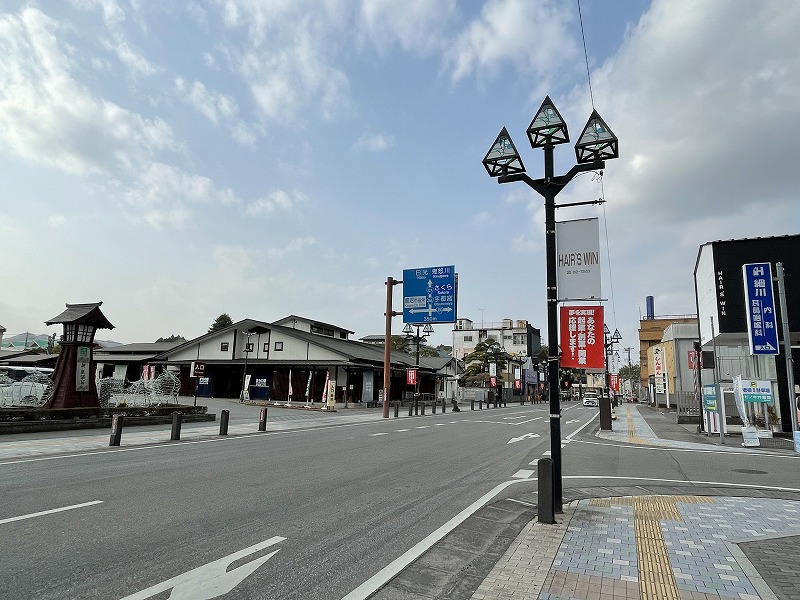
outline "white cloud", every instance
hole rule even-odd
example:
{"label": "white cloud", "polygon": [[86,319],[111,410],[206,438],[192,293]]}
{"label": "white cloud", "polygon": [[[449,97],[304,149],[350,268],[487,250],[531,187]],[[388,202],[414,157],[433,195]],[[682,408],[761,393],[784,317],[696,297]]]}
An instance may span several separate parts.
{"label": "white cloud", "polygon": [[395,145],[395,139],[393,135],[373,134],[367,134],[365,133],[360,136],[356,143],[356,147],[365,149],[372,153],[389,149]]}
{"label": "white cloud", "polygon": [[456,0],[407,0],[401,3],[394,0],[363,0],[360,11],[361,23],[367,36],[374,46],[384,50],[394,42],[398,42],[404,51],[425,54],[431,51],[444,49],[447,42],[445,29],[456,15]]}
{"label": "white cloud", "polygon": [[112,28],[125,20],[125,13],[116,0],[70,0],[72,5],[80,9],[90,11],[98,8],[101,10],[105,24],[108,28]]}
{"label": "white cloud", "polygon": [[565,5],[552,0],[542,0],[535,2],[524,0],[490,0],[484,5],[480,18],[475,20],[459,35],[446,55],[446,62],[454,82],[474,74],[481,76],[493,76],[504,64],[513,64],[519,72],[539,76],[557,71],[560,65],[569,65],[575,61],[577,49],[573,37],[567,30],[567,25],[571,22],[574,4]]}
{"label": "white cloud", "polygon": [[189,85],[180,77],[175,80],[176,93],[181,100],[191,105],[198,112],[217,125],[220,118],[227,120],[233,118],[238,112],[238,106],[236,100],[231,96],[225,95],[209,89],[201,82],[196,81]]}
{"label": "white cloud", "polygon": [[277,211],[291,212],[295,208],[297,204],[305,202],[307,198],[302,193],[295,191],[288,193],[282,190],[274,190],[265,197],[257,200],[248,205],[246,211],[249,215],[258,216],[271,214]]}
{"label": "white cloud", "polygon": [[124,193],[124,198],[135,210],[135,216],[142,219],[155,228],[160,229],[166,225],[183,226],[190,218],[195,205],[208,203],[231,204],[237,201],[232,191],[228,189],[218,189],[208,177],[187,173],[175,167],[161,163],[151,163],[139,176],[136,184]]}
{"label": "white cloud", "polygon": [[329,42],[343,25],[341,11],[336,2],[320,3],[307,3],[290,1],[274,2],[267,6],[251,0],[225,0],[221,8],[223,24],[231,29],[247,28],[247,36],[240,46],[229,45],[223,48],[248,84],[263,119],[268,122],[286,123],[294,120],[306,110],[312,110],[320,117],[330,119],[348,106],[349,80],[342,70],[334,66]]}
{"label": "white cloud", "polygon": [[128,42],[118,39],[113,42],[107,41],[103,44],[107,49],[113,52],[122,63],[138,74],[148,76],[158,73],[160,69],[154,65],[143,56],[132,49]]}
{"label": "white cloud", "polygon": [[74,174],[108,173],[117,168],[144,160],[157,151],[175,147],[170,126],[160,119],[146,119],[113,103],[93,98],[88,91],[70,76],[71,62],[60,48],[57,36],[60,30],[59,24],[34,8],[27,8],[18,16],[8,14],[0,16],[0,54],[6,57],[0,64],[0,138],[5,149],[35,163],[44,163]]}

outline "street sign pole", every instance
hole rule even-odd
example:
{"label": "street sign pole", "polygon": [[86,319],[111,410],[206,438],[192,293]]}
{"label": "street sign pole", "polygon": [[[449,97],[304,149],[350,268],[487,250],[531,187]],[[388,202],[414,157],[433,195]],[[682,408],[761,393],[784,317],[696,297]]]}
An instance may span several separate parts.
{"label": "street sign pole", "polygon": [[[794,392],[795,386],[793,370],[793,364],[787,306],[783,264],[777,261],[776,267],[781,319],[782,321],[782,331],[787,373],[787,382],[793,438],[797,437],[798,427],[798,408]],[[795,448],[797,451],[797,445],[795,442]]]}

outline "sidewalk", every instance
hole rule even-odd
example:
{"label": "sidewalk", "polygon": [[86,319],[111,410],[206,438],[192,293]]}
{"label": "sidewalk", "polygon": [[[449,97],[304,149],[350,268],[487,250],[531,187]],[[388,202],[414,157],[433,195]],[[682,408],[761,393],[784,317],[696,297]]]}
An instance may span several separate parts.
{"label": "sidewalk", "polygon": [[[800,598],[800,589],[794,576],[800,555],[800,502],[780,499],[713,496],[648,496],[583,499],[566,504],[558,525],[539,524],[534,518],[522,531],[476,591],[472,600],[624,600],[743,600]],[[598,437],[613,441],[684,448],[708,448],[711,444],[659,438],[643,417],[637,404],[618,407],[619,417],[612,432],[598,432]],[[740,444],[714,448],[742,451]],[[779,553],[770,550],[780,545]]]}

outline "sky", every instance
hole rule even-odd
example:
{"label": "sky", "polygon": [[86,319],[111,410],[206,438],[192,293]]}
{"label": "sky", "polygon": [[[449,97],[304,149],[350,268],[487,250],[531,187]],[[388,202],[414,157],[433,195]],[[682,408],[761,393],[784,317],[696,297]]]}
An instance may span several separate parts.
{"label": "sky", "polygon": [[[458,316],[485,323],[524,318],[547,335],[543,199],[522,183],[497,185],[480,163],[501,129],[507,127],[532,178],[543,176],[543,152],[530,148],[524,131],[548,94],[569,126],[571,143],[556,147],[556,174],[566,173],[576,161],[573,146],[594,107],[619,139],[620,158],[607,162],[603,176],[578,176],[558,197],[559,204],[604,198],[605,204],[559,209],[558,221],[599,216],[607,324],[624,336],[620,346],[638,348],[638,324],[651,294],[657,315],[695,314],[693,271],[700,245],[715,240],[800,233],[796,148],[800,133],[800,3],[795,0],[673,0],[581,1],[586,55],[576,1],[558,0],[159,0],[3,1],[0,13],[0,323],[10,334],[61,332],[43,324],[71,303],[98,302],[115,328],[97,337],[125,343],[150,342],[173,334],[191,338],[204,334],[219,314],[270,321],[293,314],[351,329],[354,338],[383,333],[387,276],[400,280],[404,269],[454,265],[459,276]],[[452,344],[452,325],[436,325],[430,343]],[[402,308],[402,291],[395,287],[394,310]]]}

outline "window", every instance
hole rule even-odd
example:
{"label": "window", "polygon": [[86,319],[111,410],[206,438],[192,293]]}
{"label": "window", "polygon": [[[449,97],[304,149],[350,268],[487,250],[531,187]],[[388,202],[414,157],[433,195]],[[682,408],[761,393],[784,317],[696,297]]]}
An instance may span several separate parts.
{"label": "window", "polygon": [[222,342],[220,345],[220,351],[225,352],[227,352],[229,348],[229,343],[227,342]]}
{"label": "window", "polygon": [[471,335],[465,335],[464,338],[464,342],[472,342],[473,340],[473,336]]}
{"label": "window", "polygon": [[319,325],[312,325],[310,328],[311,333],[323,335],[330,337],[334,337],[334,331],[332,328],[326,327]]}
{"label": "window", "polygon": [[269,350],[269,344],[268,342],[264,342],[263,345],[263,352],[267,353]]}
{"label": "window", "polygon": [[483,340],[487,338],[487,334],[488,335],[486,330],[479,330],[478,334],[479,340]]}
{"label": "window", "polygon": [[513,344],[516,345],[525,345],[526,343],[526,334],[522,333],[514,333],[513,336]]}
{"label": "window", "polygon": [[276,341],[274,347],[275,351],[283,351],[283,342],[281,341]]}

